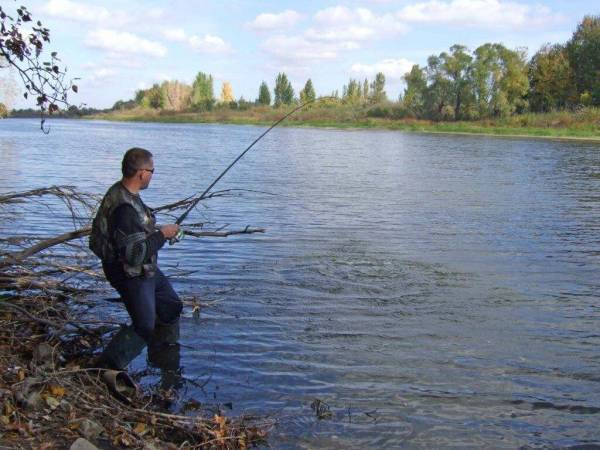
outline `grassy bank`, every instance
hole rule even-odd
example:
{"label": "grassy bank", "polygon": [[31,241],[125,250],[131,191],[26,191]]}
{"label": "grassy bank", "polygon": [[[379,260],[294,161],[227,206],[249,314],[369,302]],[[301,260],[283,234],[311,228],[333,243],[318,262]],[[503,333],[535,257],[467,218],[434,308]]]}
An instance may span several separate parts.
{"label": "grassy bank", "polygon": [[[405,118],[392,118],[393,114],[380,113],[380,117],[374,117],[373,111],[363,106],[337,105],[312,106],[297,112],[281,125],[342,128],[385,129],[412,132],[495,135],[502,136],[520,136],[575,139],[600,140],[600,108],[587,108],[574,112],[566,111],[547,113],[529,113],[504,118],[475,121],[461,121],[437,122]],[[246,110],[240,110],[225,108],[217,108],[211,111],[199,112],[180,112],[137,108],[129,110],[114,111],[95,115],[89,118],[102,120],[177,123],[215,123],[269,125],[283,116],[289,109],[276,109],[268,107],[253,107]]]}

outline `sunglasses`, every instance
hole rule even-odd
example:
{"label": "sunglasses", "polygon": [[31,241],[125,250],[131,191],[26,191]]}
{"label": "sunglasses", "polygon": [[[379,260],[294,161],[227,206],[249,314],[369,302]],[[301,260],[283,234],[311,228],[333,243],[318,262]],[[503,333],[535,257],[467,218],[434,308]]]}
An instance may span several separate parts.
{"label": "sunglasses", "polygon": [[151,172],[153,174],[154,174],[155,168],[150,169],[146,169],[144,168],[142,169],[138,169],[141,170]]}

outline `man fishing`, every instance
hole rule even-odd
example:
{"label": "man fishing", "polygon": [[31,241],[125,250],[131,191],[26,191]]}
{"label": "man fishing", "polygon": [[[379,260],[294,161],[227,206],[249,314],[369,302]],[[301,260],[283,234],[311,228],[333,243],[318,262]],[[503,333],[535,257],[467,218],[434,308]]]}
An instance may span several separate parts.
{"label": "man fishing", "polygon": [[[157,262],[157,253],[167,240],[175,238],[180,228],[178,224],[170,224],[157,228],[153,211],[144,204],[139,194],[149,186],[154,172],[153,155],[147,150],[140,148],[131,148],[125,154],[122,161],[122,179],[111,186],[104,197],[93,222],[89,248],[102,260],[103,270],[107,279],[120,295],[132,320],[133,331],[149,346],[149,355],[178,340],[178,323],[183,304],[168,280],[159,268]],[[132,358],[123,354],[128,353],[127,342],[141,352],[140,339],[133,336],[130,329],[126,328],[118,333],[102,355],[102,364],[122,369]]]}

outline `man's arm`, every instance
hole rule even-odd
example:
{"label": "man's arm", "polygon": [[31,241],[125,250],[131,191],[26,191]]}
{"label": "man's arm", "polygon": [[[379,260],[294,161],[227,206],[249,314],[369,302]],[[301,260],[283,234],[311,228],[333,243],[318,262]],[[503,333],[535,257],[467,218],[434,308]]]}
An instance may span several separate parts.
{"label": "man's arm", "polygon": [[147,236],[137,213],[131,205],[127,204],[122,204],[113,211],[110,220],[113,226],[113,234],[119,255],[123,261],[132,266],[137,266],[148,262],[153,255],[164,245],[166,240],[164,234],[159,230]]}

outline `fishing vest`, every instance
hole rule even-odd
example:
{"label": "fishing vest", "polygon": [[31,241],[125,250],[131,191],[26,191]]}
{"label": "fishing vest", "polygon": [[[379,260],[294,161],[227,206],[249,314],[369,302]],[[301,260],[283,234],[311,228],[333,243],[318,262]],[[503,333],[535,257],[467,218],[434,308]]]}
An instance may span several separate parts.
{"label": "fishing vest", "polygon": [[150,258],[150,262],[142,265],[134,266],[127,264],[119,255],[114,236],[110,236],[109,223],[109,219],[113,211],[119,206],[123,204],[128,204],[132,206],[138,215],[147,236],[156,231],[156,221],[151,209],[144,204],[139,196],[131,193],[119,181],[109,188],[101,203],[96,215],[92,223],[92,229],[89,241],[89,248],[101,259],[103,263],[113,263],[120,261],[127,276],[134,277],[142,275],[149,277],[153,276],[156,271],[157,263],[157,255],[155,254]]}

